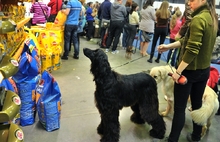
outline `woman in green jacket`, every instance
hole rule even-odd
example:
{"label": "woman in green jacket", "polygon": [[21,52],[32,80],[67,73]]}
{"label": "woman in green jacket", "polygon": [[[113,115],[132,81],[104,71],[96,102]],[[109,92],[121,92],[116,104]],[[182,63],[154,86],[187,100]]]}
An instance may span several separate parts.
{"label": "woman in green jacket", "polygon": [[[215,43],[216,35],[218,27],[218,22],[215,9],[215,0],[189,0],[188,3],[192,11],[192,19],[188,29],[184,37],[178,41],[167,45],[163,44],[158,47],[158,51],[161,53],[170,49],[175,48],[180,48],[179,58],[177,64],[178,66],[176,72],[173,73],[172,77],[175,82],[174,89],[174,114],[171,131],[169,136],[167,140],[169,142],[178,142],[180,134],[185,122],[185,110],[187,103],[188,98],[190,93],[190,95],[192,110],[199,109],[202,105],[202,98],[207,81],[209,77],[211,57],[213,49]],[[187,140],[190,142],[198,142],[201,138],[202,126],[197,124],[193,122],[193,131],[187,135]],[[179,84],[178,81],[181,75],[183,75],[187,78],[188,82],[184,85]]]}

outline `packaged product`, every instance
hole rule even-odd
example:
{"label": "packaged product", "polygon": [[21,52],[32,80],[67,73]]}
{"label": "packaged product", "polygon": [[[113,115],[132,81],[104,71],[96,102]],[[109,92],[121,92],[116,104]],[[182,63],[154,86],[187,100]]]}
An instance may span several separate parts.
{"label": "packaged product", "polygon": [[40,82],[36,89],[36,93],[37,93],[39,98],[37,102],[37,109],[39,120],[43,126],[46,130],[47,131],[52,131],[60,128],[60,124],[61,106],[61,95],[60,90],[58,84],[53,77],[48,71],[44,71],[42,74],[42,77]]}

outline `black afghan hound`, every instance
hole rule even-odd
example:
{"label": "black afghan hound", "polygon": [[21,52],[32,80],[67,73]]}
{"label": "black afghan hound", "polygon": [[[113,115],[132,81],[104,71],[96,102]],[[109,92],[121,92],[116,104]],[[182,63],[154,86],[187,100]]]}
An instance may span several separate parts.
{"label": "black afghan hound", "polygon": [[157,85],[155,79],[149,75],[144,73],[140,73],[128,75],[121,75],[111,69],[108,59],[107,55],[100,49],[92,50],[84,47],[83,51],[85,56],[87,56],[91,61],[91,67],[90,71],[94,76],[94,80],[96,84],[95,99],[96,106],[101,116],[101,122],[97,129],[98,134],[102,135],[101,142],[118,142],[119,140],[120,126],[118,116],[119,118],[119,110],[125,107],[131,106],[133,113],[130,118],[132,122],[139,124],[143,124],[146,122],[152,126],[152,128],[149,135],[155,138],[162,139],[164,136],[166,130],[165,123],[162,117],[158,114],[159,105],[157,89]]}

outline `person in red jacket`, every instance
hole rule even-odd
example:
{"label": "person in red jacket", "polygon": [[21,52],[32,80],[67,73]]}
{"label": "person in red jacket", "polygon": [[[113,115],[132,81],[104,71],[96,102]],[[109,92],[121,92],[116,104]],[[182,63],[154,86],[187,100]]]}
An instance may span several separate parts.
{"label": "person in red jacket", "polygon": [[46,5],[49,7],[51,7],[50,15],[47,21],[48,22],[54,22],[55,18],[56,18],[57,14],[61,8],[62,4],[62,0],[50,0],[50,2]]}

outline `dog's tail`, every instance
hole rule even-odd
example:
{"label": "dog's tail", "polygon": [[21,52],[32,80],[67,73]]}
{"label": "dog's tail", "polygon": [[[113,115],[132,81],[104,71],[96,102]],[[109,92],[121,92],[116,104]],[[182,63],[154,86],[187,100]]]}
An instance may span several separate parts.
{"label": "dog's tail", "polygon": [[194,109],[191,113],[192,118],[194,122],[198,124],[204,126],[202,125],[206,125],[208,119],[210,119],[214,116],[218,109],[219,105],[219,103],[217,97],[218,97],[216,93],[209,87],[207,86],[204,92],[203,99],[202,107],[199,109],[195,110]]}

